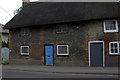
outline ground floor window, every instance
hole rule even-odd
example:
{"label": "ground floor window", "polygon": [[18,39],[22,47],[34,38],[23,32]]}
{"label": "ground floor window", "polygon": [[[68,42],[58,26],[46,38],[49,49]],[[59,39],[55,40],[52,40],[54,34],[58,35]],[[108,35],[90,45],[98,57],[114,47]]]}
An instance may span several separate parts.
{"label": "ground floor window", "polygon": [[120,55],[120,42],[109,42],[109,54],[118,55]]}
{"label": "ground floor window", "polygon": [[20,54],[23,55],[29,55],[29,46],[20,46]]}
{"label": "ground floor window", "polygon": [[67,45],[57,45],[57,55],[69,55],[69,46]]}

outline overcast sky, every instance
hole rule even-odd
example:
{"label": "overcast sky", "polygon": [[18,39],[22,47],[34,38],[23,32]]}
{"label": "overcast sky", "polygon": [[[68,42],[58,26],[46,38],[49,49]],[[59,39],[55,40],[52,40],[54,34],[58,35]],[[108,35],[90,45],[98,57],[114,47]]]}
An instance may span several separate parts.
{"label": "overcast sky", "polygon": [[[14,10],[15,10],[21,6],[22,4],[22,0],[0,0],[0,23],[2,24],[6,24],[12,17],[13,19],[14,13],[13,15]],[[48,2],[55,1],[59,1],[57,2],[61,1],[59,2],[64,1],[76,1],[74,2],[79,1],[120,1],[120,0],[40,0],[40,2],[44,2],[47,1],[45,2],[50,1]],[[29,0],[32,2],[36,1],[38,0]]]}
{"label": "overcast sky", "polygon": [[[15,10],[21,6],[22,4],[22,0],[0,0],[0,23],[2,24],[6,24],[12,17],[13,19],[14,13],[13,15],[14,10]],[[37,1],[35,0],[29,0],[32,1]]]}

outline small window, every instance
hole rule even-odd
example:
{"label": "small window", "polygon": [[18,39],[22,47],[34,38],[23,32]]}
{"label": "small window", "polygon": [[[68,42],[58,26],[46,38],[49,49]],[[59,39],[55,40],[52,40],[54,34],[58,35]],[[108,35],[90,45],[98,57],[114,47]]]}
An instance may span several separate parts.
{"label": "small window", "polygon": [[56,33],[67,33],[68,31],[68,25],[66,24],[62,25],[56,25]]}
{"label": "small window", "polygon": [[30,33],[29,28],[21,28],[21,35],[28,36]]}
{"label": "small window", "polygon": [[109,54],[114,54],[112,55],[120,54],[120,42],[110,42],[109,45]]}
{"label": "small window", "polygon": [[21,55],[29,55],[29,46],[22,46],[20,47]]}
{"label": "small window", "polygon": [[118,32],[118,24],[117,20],[104,20],[104,32]]}
{"label": "small window", "polygon": [[69,50],[68,45],[57,45],[57,55],[69,55]]}

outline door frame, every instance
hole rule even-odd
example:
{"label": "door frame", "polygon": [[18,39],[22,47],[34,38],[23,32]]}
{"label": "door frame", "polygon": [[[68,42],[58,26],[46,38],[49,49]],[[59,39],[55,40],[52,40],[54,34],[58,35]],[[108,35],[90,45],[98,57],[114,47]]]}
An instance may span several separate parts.
{"label": "door frame", "polygon": [[105,62],[104,51],[104,41],[88,41],[88,49],[89,61],[89,67],[91,67],[90,60],[90,44],[93,43],[103,43],[103,68],[105,66]]}
{"label": "door frame", "polygon": [[54,66],[54,45],[52,44],[45,44],[44,47],[44,65],[46,65],[46,57],[45,50],[45,46],[47,46],[52,45],[53,47],[53,65],[51,66]]}

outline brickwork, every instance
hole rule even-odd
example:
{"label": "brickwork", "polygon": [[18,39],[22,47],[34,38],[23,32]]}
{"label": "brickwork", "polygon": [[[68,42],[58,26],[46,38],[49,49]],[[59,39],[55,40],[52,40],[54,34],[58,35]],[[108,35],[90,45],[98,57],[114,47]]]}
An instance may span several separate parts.
{"label": "brickwork", "polygon": [[[28,36],[22,36],[20,33],[20,29],[11,29],[10,32],[10,42],[11,58],[10,56],[11,62],[9,63],[13,64],[17,64],[12,61],[17,61],[22,63],[20,64],[37,64],[44,65],[44,45],[47,44],[53,44],[54,48],[54,65],[73,66],[88,66],[88,41],[104,41],[105,43],[105,65],[108,66],[116,66],[117,63],[118,65],[118,60],[119,56],[113,56],[109,55],[109,42],[112,41],[120,41],[119,36],[120,38],[120,29],[119,27],[119,32],[115,33],[104,33],[103,22],[102,20],[97,20],[99,21],[88,21],[72,23],[68,23],[68,33],[58,34],[56,33],[56,29],[55,24],[51,25],[41,26],[35,26],[31,28],[30,29],[30,35]],[[69,56],[58,56],[57,53],[57,45],[60,44],[65,44],[69,45]],[[20,53],[20,45],[29,45],[30,47],[30,55],[28,56],[21,56]],[[120,22],[119,20],[119,24],[120,26]],[[113,65],[114,64],[116,65]]]}

